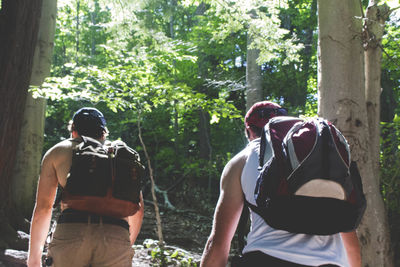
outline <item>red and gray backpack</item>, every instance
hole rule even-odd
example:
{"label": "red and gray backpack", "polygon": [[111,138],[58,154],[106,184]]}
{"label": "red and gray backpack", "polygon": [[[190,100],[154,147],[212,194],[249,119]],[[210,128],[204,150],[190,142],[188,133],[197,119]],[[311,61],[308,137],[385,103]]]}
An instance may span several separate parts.
{"label": "red and gray backpack", "polygon": [[366,202],[362,187],[361,179],[355,162],[351,162],[349,148],[347,141],[337,128],[330,122],[321,118],[313,118],[303,119],[291,117],[281,116],[272,118],[264,128],[261,138],[259,162],[260,172],[254,193],[257,205],[247,203],[250,208],[264,219],[268,225],[274,228],[296,233],[301,233],[317,235],[328,235],[340,232],[352,231],[358,226],[366,208]]}

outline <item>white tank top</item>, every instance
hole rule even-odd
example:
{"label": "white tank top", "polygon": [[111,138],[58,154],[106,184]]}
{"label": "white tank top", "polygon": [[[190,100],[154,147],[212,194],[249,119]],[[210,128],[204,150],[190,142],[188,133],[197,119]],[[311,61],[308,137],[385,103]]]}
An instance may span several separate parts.
{"label": "white tank top", "polygon": [[[250,209],[251,226],[250,231],[247,237],[247,244],[242,252],[260,251],[271,256],[299,264],[317,266],[327,264],[333,264],[344,267],[349,266],[345,249],[340,234],[326,236],[316,235],[296,234],[281,230],[277,230],[267,225],[263,219]],[[250,142],[246,148],[248,156],[246,163],[242,172],[241,181],[242,187],[246,200],[255,206],[254,191],[259,172],[258,169],[258,161],[260,138]],[[264,158],[267,160],[271,157],[271,152],[267,150]]]}

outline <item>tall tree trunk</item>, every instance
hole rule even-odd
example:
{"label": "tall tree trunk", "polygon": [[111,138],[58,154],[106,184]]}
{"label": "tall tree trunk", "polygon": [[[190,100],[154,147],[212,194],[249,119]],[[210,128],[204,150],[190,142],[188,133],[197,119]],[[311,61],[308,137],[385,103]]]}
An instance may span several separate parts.
{"label": "tall tree trunk", "polygon": [[[45,109],[46,103],[44,99],[35,99],[28,93],[26,102],[23,122],[17,152],[16,162],[13,173],[13,181],[12,190],[17,210],[20,211],[25,218],[30,218],[34,204],[37,178],[40,167],[40,161],[42,154],[45,114]],[[54,41],[54,36],[57,6],[57,0],[43,0],[37,44],[35,52],[30,83],[31,85],[40,86],[48,75],[49,77]]]}
{"label": "tall tree trunk", "polygon": [[[378,188],[380,188],[380,172],[379,168],[380,152],[380,96],[382,91],[381,82],[381,71],[382,51],[381,46],[385,23],[389,16],[390,10],[386,4],[382,6],[377,5],[379,1],[375,0],[371,0],[367,9],[364,30],[364,47],[365,51],[364,55],[365,63],[365,89],[367,109],[371,159],[372,165],[373,175],[378,184]],[[390,236],[386,209],[382,208],[383,204],[379,203],[380,211],[383,216],[381,224],[379,225],[382,235],[386,239],[380,243],[384,253],[379,257],[383,257],[384,266],[393,266],[393,255],[390,246]],[[382,202],[381,194],[376,194],[376,201]],[[372,257],[372,255],[367,256]]]}
{"label": "tall tree trunk", "polygon": [[0,149],[1,153],[0,162],[0,247],[10,247],[9,241],[13,239],[13,234],[8,231],[12,229],[17,230],[21,222],[16,211],[11,191],[12,179],[11,179],[16,157],[16,148],[18,144],[26,99],[32,70],[33,59],[39,27],[39,20],[41,12],[42,0],[32,0],[28,1],[20,0],[3,0],[0,12],[0,82],[0,92],[1,96],[0,101],[0,125],[1,129],[0,136]]}
{"label": "tall tree trunk", "polygon": [[359,0],[318,0],[319,44],[319,56],[318,60],[319,68],[319,115],[329,119],[343,132],[350,144],[352,157],[358,164],[363,181],[368,206],[361,224],[357,232],[361,243],[362,250],[363,266],[373,267],[378,266],[392,266],[389,250],[389,238],[387,220],[384,206],[379,187],[379,183],[372,165],[372,159],[365,91],[364,60],[364,53],[361,41],[362,25],[360,4]]}
{"label": "tall tree trunk", "polygon": [[77,0],[76,3],[76,25],[75,48],[75,60],[77,64],[78,62],[78,57],[80,41],[80,0]]}
{"label": "tall tree trunk", "polygon": [[30,85],[37,86],[41,86],[44,81],[44,79],[50,75],[50,71],[53,54],[55,29],[57,13],[57,0],[42,0],[42,8],[40,20],[37,44],[35,50],[33,65],[32,70],[32,74],[30,80]]}
{"label": "tall tree trunk", "polygon": [[35,201],[35,194],[37,181],[40,168],[40,162],[42,154],[46,101],[42,98],[33,99],[31,92],[27,96],[27,97],[20,137],[17,149],[17,155],[12,177],[13,177],[12,192],[17,210],[26,218],[30,219]]}
{"label": "tall tree trunk", "polygon": [[369,130],[371,145],[371,156],[373,167],[375,177],[379,177],[379,163],[380,141],[380,97],[382,89],[381,88],[381,67],[382,51],[381,46],[384,29],[384,25],[390,13],[387,5],[379,7],[377,5],[377,1],[372,1],[367,9],[364,30],[365,66],[365,87]]}
{"label": "tall tree trunk", "polygon": [[396,87],[395,81],[390,80],[390,75],[388,70],[382,70],[382,79],[381,77],[382,92],[380,98],[380,120],[383,122],[393,122],[394,117],[395,117],[397,105],[397,100],[395,95],[395,91],[392,89]]}
{"label": "tall tree trunk", "polygon": [[[198,124],[199,130],[199,140],[200,158],[208,161],[209,165],[210,166],[211,166],[212,158],[212,149],[210,137],[210,117],[208,112],[202,109],[199,109],[199,126]],[[212,185],[212,178],[211,168],[208,168],[208,183],[207,190],[210,194],[211,193]]]}
{"label": "tall tree trunk", "polygon": [[249,49],[252,39],[248,33],[247,42],[247,47],[246,72],[246,110],[249,110],[252,105],[257,102],[263,100],[262,79],[261,72],[261,68],[256,62],[259,55],[259,49]]}
{"label": "tall tree trunk", "polygon": [[199,109],[198,113],[199,117],[199,148],[200,158],[206,160],[211,161],[211,154],[212,149],[210,141],[210,117],[208,112],[203,109]]}
{"label": "tall tree trunk", "polygon": [[312,69],[310,72],[310,67],[314,49],[314,33],[317,27],[316,28],[316,24],[314,28],[314,19],[312,19],[316,16],[317,12],[317,2],[316,0],[312,0],[311,5],[311,9],[309,23],[312,23],[313,27],[308,27],[305,33],[305,42],[306,44],[304,48],[304,57],[302,65],[304,75],[307,77],[304,81],[304,90],[307,91],[308,84],[308,80],[311,75]]}
{"label": "tall tree trunk", "polygon": [[[174,136],[175,140],[174,145],[175,154],[180,156],[179,139],[179,117],[178,104],[176,98],[173,102],[173,120]],[[170,37],[172,40],[175,39],[175,34],[174,27],[175,23],[174,19],[175,19],[174,15],[173,15],[176,8],[177,3],[176,0],[172,0],[170,3],[170,7],[171,9],[170,13],[169,28]],[[175,169],[179,169],[179,157],[175,157],[174,161]],[[176,84],[176,77],[175,73],[173,74],[174,78],[174,84]],[[176,62],[174,59],[173,62],[174,67],[176,66]]]}

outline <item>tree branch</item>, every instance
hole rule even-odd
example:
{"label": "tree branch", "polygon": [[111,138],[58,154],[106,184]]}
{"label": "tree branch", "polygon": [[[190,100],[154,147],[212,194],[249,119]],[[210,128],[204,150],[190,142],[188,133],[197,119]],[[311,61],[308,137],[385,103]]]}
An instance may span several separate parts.
{"label": "tree branch", "polygon": [[142,138],[141,132],[140,117],[140,110],[138,110],[138,123],[137,121],[138,127],[138,136],[141,144],[143,148],[148,165],[149,170],[149,174],[151,182],[151,189],[156,218],[157,227],[157,231],[159,240],[159,246],[162,248],[164,245],[164,241],[163,237],[161,219],[155,191],[156,186],[154,181],[153,170],[151,166],[150,158],[147,151],[145,144]]}

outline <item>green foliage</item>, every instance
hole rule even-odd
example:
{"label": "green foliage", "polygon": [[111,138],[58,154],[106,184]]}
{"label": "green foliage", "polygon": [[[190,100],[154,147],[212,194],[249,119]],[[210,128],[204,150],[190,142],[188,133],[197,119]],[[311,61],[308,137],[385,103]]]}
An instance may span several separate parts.
{"label": "green foliage", "polygon": [[399,44],[400,40],[400,23],[399,11],[397,11],[397,15],[391,16],[391,20],[386,23],[385,32],[382,42],[382,47],[383,51],[382,56],[382,75],[381,82],[382,86],[381,103],[381,121],[388,122],[392,122],[396,113],[398,115],[400,111],[399,107],[400,93],[400,72],[398,71],[400,68],[400,48]]}
{"label": "green foliage", "polygon": [[[251,36],[252,42],[248,48],[252,49],[255,48],[260,50],[260,55],[257,62],[261,64],[275,59],[281,55],[286,54],[284,63],[286,64],[294,60],[298,60],[298,56],[297,51],[303,46],[295,42],[296,36],[294,33],[290,34],[289,30],[281,27],[280,13],[280,9],[287,8],[287,1],[279,1],[279,4],[275,1],[245,0],[227,2],[210,0],[211,8],[207,13],[218,17],[222,22],[213,34],[215,40],[222,41],[234,33],[246,31],[248,36]],[[286,38],[288,34],[291,38]]]}
{"label": "green foliage", "polygon": [[390,21],[386,23],[385,32],[382,42],[383,53],[382,60],[382,77],[381,82],[382,86],[381,103],[381,152],[380,156],[381,188],[389,218],[389,223],[392,241],[392,249],[394,253],[395,267],[400,265],[400,197],[400,175],[399,171],[400,157],[400,118],[398,114],[400,114],[399,104],[400,98],[400,53],[399,40],[400,42],[399,11],[396,16],[392,16]]}
{"label": "green foliage", "polygon": [[[215,44],[214,50],[207,47],[206,36],[210,36],[202,22],[196,23],[193,31],[177,31],[174,35],[180,39],[168,37],[168,32],[162,32],[171,18],[150,10],[151,5],[160,5],[159,8],[168,8],[158,1],[141,3],[140,7],[129,5],[128,9],[135,11],[135,18],[144,18],[136,25],[130,25],[130,32],[124,31],[127,27],[117,23],[126,23],[117,20],[113,9],[99,1],[80,0],[72,2],[62,1],[59,7],[52,74],[40,88],[32,88],[35,94],[47,97],[48,101],[46,128],[45,150],[69,135],[66,127],[75,110],[83,106],[95,106],[105,114],[110,132],[110,139],[121,139],[140,152],[143,151],[138,140],[138,123],[139,115],[144,139],[150,155],[158,185],[162,188],[167,188],[172,184],[177,183],[176,192],[170,198],[178,203],[189,202],[195,198],[205,205],[199,209],[208,212],[209,206],[205,204],[203,195],[204,190],[216,192],[218,188],[218,177],[227,160],[227,149],[238,150],[239,145],[234,141],[242,138],[242,132],[232,131],[229,125],[236,124],[242,125],[242,115],[236,108],[229,88],[223,87],[204,86],[206,79],[229,76],[226,72],[237,71],[224,65],[225,55],[231,58],[231,52],[224,48],[224,44]],[[207,127],[209,132],[219,131],[223,121],[229,131],[229,139],[212,135],[208,138],[213,148],[210,158],[202,159],[199,151],[202,145],[200,141],[202,134],[199,129],[199,110],[203,110],[214,122]],[[198,47],[206,48],[214,54],[204,58],[204,51],[200,53]],[[185,10],[180,6],[177,11],[187,14],[194,11],[192,7]],[[145,17],[154,19],[158,24],[145,24]],[[184,22],[176,22],[180,30],[185,28]],[[198,187],[192,195],[189,185]],[[214,72],[225,73],[219,77]],[[218,144],[218,149],[214,149],[214,144]],[[187,177],[180,183],[182,176]],[[126,34],[120,36],[119,32]]]}
{"label": "green foliage", "polygon": [[395,255],[396,267],[400,262],[399,254],[400,248],[400,176],[400,172],[398,167],[400,164],[400,118],[396,115],[392,123],[381,123],[381,144],[382,144],[380,160],[381,168],[381,186],[384,199],[388,212],[390,229],[393,249]]}
{"label": "green foliage", "polygon": [[299,51],[299,61],[292,61],[288,64],[284,64],[288,60],[285,54],[270,63],[265,64],[265,70],[267,75],[264,76],[266,80],[266,86],[276,98],[281,99],[290,110],[295,110],[294,114],[304,114],[311,106],[316,101],[307,102],[313,100],[316,93],[317,86],[314,82],[317,78],[317,59],[316,55],[317,41],[316,28],[317,30],[317,18],[316,14],[317,10],[316,1],[293,0],[288,2],[289,8],[281,11],[280,16],[282,23],[282,27],[286,28],[291,34],[294,34],[298,37],[296,43],[300,44],[305,48]]}
{"label": "green foliage", "polygon": [[[243,116],[245,111],[246,69],[246,54],[248,49],[257,48],[261,52],[258,61],[261,66],[263,79],[262,83],[267,99],[278,102],[288,108],[291,115],[315,116],[317,112],[317,0],[292,0],[278,1],[242,0],[238,1],[212,0],[201,1],[187,0],[160,1],[156,0],[77,0],[73,1],[59,0],[52,73],[41,88],[31,88],[36,95],[45,96],[48,100],[46,115],[45,150],[69,135],[66,127],[75,110],[83,106],[95,106],[105,114],[110,132],[110,139],[122,139],[141,154],[142,160],[146,161],[138,137],[138,122],[151,160],[157,185],[162,189],[168,189],[170,199],[176,207],[190,203],[192,208],[208,215],[212,213],[219,188],[219,176],[226,163],[247,144],[243,127]],[[383,41],[382,106],[382,135],[381,169],[382,173],[382,188],[389,211],[392,236],[399,236],[399,178],[398,168],[399,134],[398,119],[400,94],[399,50],[400,36],[398,16],[387,25]],[[181,262],[182,266],[193,266],[179,250],[160,251],[154,247],[153,257],[157,263]],[[246,39],[250,36],[254,42],[248,47]],[[148,197],[148,185],[144,189],[145,198]],[[400,240],[394,238],[397,251]],[[361,1],[365,9],[369,1]]]}
{"label": "green foliage", "polygon": [[[243,127],[243,117],[245,110],[245,84],[247,36],[251,35],[254,41],[253,46],[261,50],[260,63],[265,62],[262,66],[265,88],[268,88],[268,98],[287,106],[294,115],[306,112],[315,112],[315,79],[316,75],[315,50],[315,39],[313,35],[316,25],[316,15],[310,1],[281,1],[278,7],[274,1],[238,1],[234,2],[214,1],[199,2],[189,0],[181,1],[78,0],[59,2],[52,72],[42,87],[32,89],[36,95],[44,96],[48,98],[45,150],[68,135],[66,126],[74,111],[84,105],[97,107],[105,114],[110,132],[109,139],[122,139],[140,153],[144,152],[138,140],[138,122],[152,163],[157,184],[162,190],[174,186],[169,193],[171,201],[179,207],[180,203],[196,203],[196,209],[209,214],[218,193],[219,176],[226,162],[246,144]],[[306,98],[312,100],[305,106]],[[145,187],[145,198],[149,190]]]}
{"label": "green foliage", "polygon": [[146,239],[143,244],[145,248],[150,249],[149,253],[150,253],[152,260],[152,266],[172,266],[191,267],[195,267],[199,266],[199,262],[194,259],[187,251],[178,248],[167,246],[160,247],[159,242],[151,239]]}
{"label": "green foliage", "polygon": [[101,47],[101,44],[106,44],[107,40],[112,38],[107,29],[107,24],[111,19],[109,9],[101,7],[98,0],[89,1],[87,0],[78,0],[76,1],[59,1],[58,8],[58,15],[57,20],[53,62],[53,75],[60,76],[64,74],[68,74],[68,68],[65,70],[65,64],[73,62],[77,64],[94,64],[99,65],[104,64],[104,59]]}
{"label": "green foliage", "polygon": [[383,50],[383,68],[389,71],[394,72],[399,69],[400,63],[400,51],[399,47],[400,35],[399,25],[400,19],[400,15],[391,19],[388,23],[385,29],[385,33],[384,37],[382,41]]}

